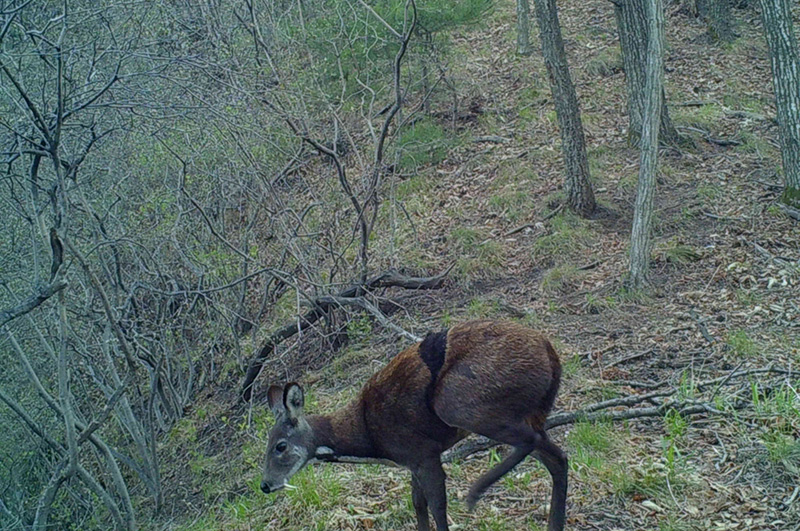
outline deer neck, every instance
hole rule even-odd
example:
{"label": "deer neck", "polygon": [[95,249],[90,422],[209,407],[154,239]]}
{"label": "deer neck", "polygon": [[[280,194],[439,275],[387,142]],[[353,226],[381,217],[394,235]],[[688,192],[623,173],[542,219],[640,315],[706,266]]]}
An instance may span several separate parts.
{"label": "deer neck", "polygon": [[333,460],[337,457],[379,457],[372,441],[365,421],[363,407],[359,400],[329,415],[317,415],[309,417],[308,421],[312,429],[315,447],[315,457],[322,460]]}

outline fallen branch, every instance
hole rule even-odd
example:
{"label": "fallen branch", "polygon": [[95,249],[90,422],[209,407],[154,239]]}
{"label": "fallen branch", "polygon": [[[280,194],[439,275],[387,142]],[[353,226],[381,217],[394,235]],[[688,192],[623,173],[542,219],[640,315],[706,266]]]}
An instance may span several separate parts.
{"label": "fallen branch", "polygon": [[534,227],[536,223],[541,223],[550,219],[559,213],[564,207],[564,204],[560,205],[541,219],[536,222],[528,223],[522,225],[510,230],[503,235],[503,237],[508,237],[515,234],[520,232],[526,229]]}
{"label": "fallen branch", "polygon": [[705,338],[708,343],[712,345],[716,343],[716,339],[710,334],[702,319],[697,314],[694,309],[690,309],[689,313],[690,317],[694,320],[701,335]]}
{"label": "fallen branch", "polygon": [[602,368],[605,370],[615,366],[621,364],[643,357],[650,354],[654,352],[654,349],[649,349],[644,351],[632,354],[621,358],[611,362]]}
{"label": "fallen branch", "polygon": [[794,208],[781,202],[777,202],[779,208],[787,215],[795,220],[800,221],[800,209]]}
{"label": "fallen branch", "polygon": [[338,299],[351,299],[363,296],[368,289],[391,287],[401,287],[407,289],[436,289],[442,286],[444,278],[453,267],[452,265],[440,274],[430,277],[408,277],[394,270],[386,271],[368,280],[363,284],[357,284],[333,296],[321,297],[315,301],[315,307],[305,314],[288,323],[270,335],[250,362],[241,387],[241,396],[244,401],[249,401],[252,396],[252,387],[262,368],[265,361],[278,345],[287,339],[309,328],[325,315],[331,307],[339,305]]}
{"label": "fallen branch", "polygon": [[478,143],[507,143],[511,141],[511,139],[497,135],[487,135],[485,136],[480,136],[473,138],[473,142]]}
{"label": "fallen branch", "polygon": [[767,116],[763,114],[748,111],[736,110],[731,111],[725,111],[726,115],[731,117],[738,118],[750,119],[768,122],[773,125],[777,125],[777,120],[775,117]]}
{"label": "fallen branch", "polygon": [[746,221],[747,218],[739,216],[738,217],[732,216],[722,216],[718,215],[705,211],[702,212],[703,215],[712,219],[726,221]]}
{"label": "fallen branch", "polygon": [[743,143],[741,141],[732,139],[721,139],[712,137],[709,132],[699,128],[689,126],[679,127],[679,129],[692,131],[701,134],[707,142],[722,146],[733,146],[740,145]]}
{"label": "fallen branch", "polygon": [[401,287],[407,289],[436,289],[440,288],[446,276],[454,267],[456,263],[453,263],[442,272],[432,277],[409,277],[401,274],[395,270],[389,270],[381,274],[369,281],[368,285],[370,288],[387,287]]}

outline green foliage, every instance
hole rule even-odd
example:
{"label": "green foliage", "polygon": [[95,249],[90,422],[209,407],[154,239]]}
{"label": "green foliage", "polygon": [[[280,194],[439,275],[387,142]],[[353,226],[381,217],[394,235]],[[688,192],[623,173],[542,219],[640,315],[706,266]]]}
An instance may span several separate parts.
{"label": "green foliage", "polygon": [[[296,71],[292,81],[297,90],[308,92],[308,87],[317,85],[322,91],[322,97],[317,103],[322,109],[332,102],[344,104],[346,110],[361,104],[359,94],[366,87],[380,97],[388,96],[391,90],[392,66],[400,44],[388,28],[361,6],[345,0],[322,0],[304,8],[302,15],[293,9],[277,19],[278,25],[275,37],[281,44],[292,45],[301,41],[304,48],[295,60],[303,66]],[[412,64],[428,60],[432,49],[416,50],[417,43],[423,41],[424,36],[434,37],[446,30],[477,22],[492,6],[491,0],[433,0],[417,5],[417,34],[413,40],[407,59]],[[369,4],[376,14],[396,31],[403,32],[406,2],[402,0],[380,0]]]}
{"label": "green foliage", "polygon": [[350,317],[347,323],[347,330],[348,338],[352,341],[359,343],[366,341],[372,334],[372,323],[369,315],[365,312],[361,312]]}
{"label": "green foliage", "polygon": [[[561,358],[562,362],[562,377],[566,379],[575,376],[578,372],[582,365],[580,355],[578,354],[573,354],[564,358],[563,354]],[[561,350],[557,348],[557,350]]]}
{"label": "green foliage", "polygon": [[668,240],[656,243],[652,253],[655,259],[677,264],[685,264],[697,261],[701,259],[701,254],[690,246],[683,243],[678,238],[670,238]]}
{"label": "green foliage", "polygon": [[713,129],[718,126],[719,122],[723,119],[725,111],[721,105],[713,104],[709,104],[696,107],[681,107],[671,110],[673,120],[676,124],[689,126],[708,131]]}
{"label": "green foliage", "polygon": [[578,421],[572,427],[567,438],[568,443],[574,448],[578,450],[601,453],[605,453],[611,450],[616,439],[611,423],[605,422],[598,422]]}
{"label": "green foliage", "polygon": [[664,419],[666,431],[671,441],[675,441],[683,438],[686,433],[689,424],[687,419],[676,410],[672,409],[666,415]]}
{"label": "green foliage", "polygon": [[[487,15],[493,6],[492,0],[429,0],[417,5],[418,24],[425,32],[435,33],[478,22]],[[382,18],[395,28],[402,28],[404,17],[404,7],[406,3],[404,0],[379,0],[369,4]]]}
{"label": "green foliage", "polygon": [[294,510],[328,509],[341,505],[341,499],[346,490],[341,482],[340,477],[329,465],[322,467],[307,467],[293,477],[291,483],[295,488],[290,490],[285,494],[289,496]]}
{"label": "green foliage", "polygon": [[670,485],[674,492],[679,491],[678,487],[677,476],[671,473],[666,465],[648,460],[643,465],[629,466],[620,466],[614,470],[610,477],[613,489],[617,494],[629,496],[637,495],[656,500],[670,500]]}
{"label": "green foliage", "polygon": [[696,191],[698,198],[705,200],[707,202],[715,202],[719,200],[723,197],[724,193],[723,189],[718,185],[711,183],[704,182],[697,185]]}

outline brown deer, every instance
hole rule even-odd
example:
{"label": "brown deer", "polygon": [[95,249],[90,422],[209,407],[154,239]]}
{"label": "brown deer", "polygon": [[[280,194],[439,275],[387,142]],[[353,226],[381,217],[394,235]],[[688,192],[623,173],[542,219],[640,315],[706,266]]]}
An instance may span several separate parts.
{"label": "brown deer", "polygon": [[270,432],[261,488],[266,494],[287,487],[287,481],[311,459],[330,460],[345,456],[388,459],[411,470],[412,498],[420,531],[430,531],[428,509],[432,514],[438,531],[447,531],[445,476],[440,459],[441,453],[472,432],[512,446],[513,450],[505,459],[478,479],[469,491],[466,502],[470,510],[487,489],[531,453],[542,462],[552,476],[553,486],[547,531],[559,531],[564,528],[567,487],[567,460],[563,452],[548,438],[544,428],[546,418],[554,403],[559,386],[561,371],[559,359],[551,344],[543,335],[516,323],[482,320],[463,323],[441,332],[428,334],[423,341],[408,348],[396,356],[387,366],[371,377],[353,402],[330,415],[303,416],[304,394],[299,384],[289,383],[283,389],[273,385],[268,392],[269,403],[277,422]]}

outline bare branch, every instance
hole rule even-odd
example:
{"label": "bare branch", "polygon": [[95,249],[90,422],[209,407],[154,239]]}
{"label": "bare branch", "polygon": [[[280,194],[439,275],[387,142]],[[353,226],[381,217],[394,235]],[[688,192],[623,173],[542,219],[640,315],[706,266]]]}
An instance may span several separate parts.
{"label": "bare branch", "polygon": [[415,342],[420,342],[423,338],[405,330],[392,322],[373,304],[363,297],[350,297],[352,298],[342,297],[331,296],[327,297],[322,297],[316,300],[320,304],[347,306],[349,305],[359,307],[365,310],[375,317],[382,326],[390,329],[403,337]]}
{"label": "bare branch", "polygon": [[0,327],[15,319],[28,313],[39,306],[51,297],[68,286],[67,282],[62,280],[58,280],[39,289],[38,292],[32,295],[19,304],[13,307],[0,312]]}
{"label": "bare branch", "polygon": [[362,0],[358,0],[361,5],[368,11],[392,33],[395,37],[399,39],[403,39],[403,36],[399,33],[386,21],[370,6]]}
{"label": "bare branch", "polygon": [[[241,387],[241,396],[244,401],[249,401],[252,395],[252,387],[262,368],[265,361],[278,345],[285,340],[310,327],[324,316],[333,301],[321,302],[319,298],[315,308],[303,315],[298,317],[275,332],[264,342],[256,355],[251,359]],[[398,286],[413,289],[435,289],[441,286],[444,276],[452,269],[451,265],[447,270],[433,277],[424,278],[412,277],[406,277],[395,271],[388,271],[377,275],[365,283],[357,284],[339,293],[336,297],[341,298],[361,297],[369,288]]]}

